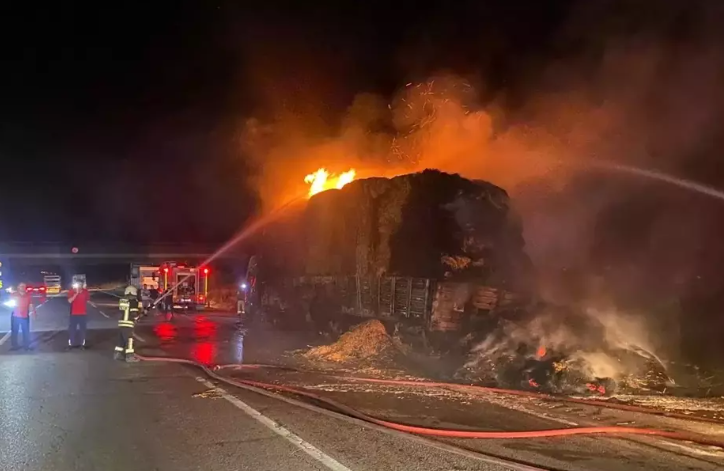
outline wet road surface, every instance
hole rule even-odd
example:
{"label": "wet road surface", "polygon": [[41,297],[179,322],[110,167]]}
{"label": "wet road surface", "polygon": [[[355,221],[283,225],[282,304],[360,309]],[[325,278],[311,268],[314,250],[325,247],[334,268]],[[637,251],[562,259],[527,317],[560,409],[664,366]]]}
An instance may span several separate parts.
{"label": "wet road surface", "polygon": [[[447,452],[401,436],[378,431],[230,386],[219,386],[203,377],[199,369],[176,364],[145,362],[130,365],[111,360],[118,312],[113,297],[94,294],[89,309],[89,350],[66,352],[68,307],[64,299],[51,299],[38,310],[38,318],[33,321],[35,352],[10,354],[8,340],[0,346],[0,462],[3,470],[287,470],[463,470],[516,469]],[[568,421],[584,422],[591,411],[563,411],[542,415],[531,408],[529,413],[491,402],[439,397],[357,385],[316,377],[286,377],[280,372],[259,371],[255,378],[306,386],[375,415],[402,422],[454,428],[463,427],[494,430],[561,428]],[[547,468],[573,470],[722,469],[724,456],[717,450],[653,439],[639,440],[603,437],[575,437],[567,438],[520,440],[447,440],[454,445]],[[282,350],[301,347],[306,343],[293,335],[282,333],[241,335],[233,316],[207,314],[195,316],[182,315],[170,322],[147,318],[137,329],[137,350],[144,354],[181,356],[206,364],[254,362],[265,362]],[[9,313],[0,310],[0,339],[5,338]],[[623,412],[607,421],[644,420]]]}

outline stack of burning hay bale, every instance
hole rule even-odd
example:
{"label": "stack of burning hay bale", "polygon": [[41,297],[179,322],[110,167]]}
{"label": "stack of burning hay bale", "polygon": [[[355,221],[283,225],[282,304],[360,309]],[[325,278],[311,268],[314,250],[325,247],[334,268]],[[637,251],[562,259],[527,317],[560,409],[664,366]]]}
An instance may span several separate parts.
{"label": "stack of burning hay bale", "polygon": [[521,224],[510,209],[508,196],[504,190],[487,182],[475,181],[433,170],[390,178],[372,178],[355,181],[341,189],[320,193],[309,201],[303,218],[306,246],[305,275],[409,276],[440,279],[453,278],[473,278],[515,285],[529,280],[530,263],[524,252]]}
{"label": "stack of burning hay bale", "polygon": [[[511,292],[528,293],[532,291],[532,265],[524,250],[521,223],[510,207],[508,195],[504,190],[487,182],[471,180],[434,170],[389,178],[369,178],[355,181],[338,190],[329,190],[316,195],[278,224],[278,229],[268,232],[263,242],[267,272],[275,274],[266,283],[267,288],[290,295],[289,285],[293,283],[297,302],[286,304],[325,306],[330,311],[320,323],[326,324],[341,313],[406,322],[410,319],[434,329],[461,331],[472,326],[463,324],[470,315],[456,316],[451,312],[473,301],[487,313],[501,302],[511,304]],[[434,306],[447,320],[435,322]],[[452,289],[462,294],[454,300],[445,294]]]}

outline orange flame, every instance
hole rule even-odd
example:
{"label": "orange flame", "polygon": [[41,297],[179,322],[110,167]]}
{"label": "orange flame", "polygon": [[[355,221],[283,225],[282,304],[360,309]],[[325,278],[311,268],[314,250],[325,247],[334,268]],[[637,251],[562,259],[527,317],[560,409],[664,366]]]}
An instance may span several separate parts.
{"label": "orange flame", "polygon": [[338,175],[329,173],[325,168],[321,168],[316,171],[306,176],[304,180],[310,186],[308,194],[309,197],[326,190],[333,189],[340,189],[355,179],[356,171],[352,169]]}

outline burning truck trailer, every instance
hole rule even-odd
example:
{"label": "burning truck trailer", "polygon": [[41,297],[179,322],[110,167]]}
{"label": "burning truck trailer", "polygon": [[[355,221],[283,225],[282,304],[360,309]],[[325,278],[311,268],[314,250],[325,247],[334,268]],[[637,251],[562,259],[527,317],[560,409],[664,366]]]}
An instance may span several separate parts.
{"label": "burning truck trailer", "polygon": [[258,251],[249,262],[248,277],[257,281],[249,294],[250,315],[256,316],[262,313],[275,324],[295,329],[312,323],[318,331],[340,330],[363,319],[375,318],[383,322],[388,329],[405,333],[414,342],[459,356],[462,364],[473,344],[494,332],[503,319],[516,319],[528,310],[534,295],[534,269],[524,249],[521,222],[510,206],[509,197],[503,189],[484,181],[475,181],[433,170],[389,178],[372,178],[353,181],[342,188],[324,191],[311,197],[308,202],[290,209],[286,217],[265,230],[257,241]]}
{"label": "burning truck trailer", "polygon": [[556,392],[575,384],[575,389],[608,395],[614,387],[608,378],[580,375],[568,357],[577,352],[547,347],[534,335],[523,338],[510,334],[509,325],[523,326],[539,314],[542,303],[536,299],[534,268],[524,249],[521,222],[510,206],[509,196],[503,189],[484,181],[475,181],[433,170],[390,178],[371,178],[354,181],[339,189],[325,190],[291,209],[286,217],[265,230],[257,242],[258,250],[249,263],[248,278],[255,280],[249,294],[250,316],[262,315],[278,326],[298,329],[313,323],[316,330],[337,333],[365,319],[379,319],[389,331],[397,332],[411,345],[441,352],[456,368],[457,377],[470,373],[471,357],[481,357],[480,346],[494,338],[497,348],[485,354],[485,375],[468,376],[465,380]]}
{"label": "burning truck trailer", "polygon": [[[258,254],[250,262],[249,274],[258,278],[258,304],[268,310],[285,311],[275,315],[293,324],[310,318],[318,324],[320,317],[338,321],[343,317],[377,318],[385,322],[422,327],[429,333],[439,333],[441,338],[461,336],[487,318],[525,306],[532,292],[532,266],[524,250],[521,223],[510,209],[507,192],[494,185],[432,170],[390,178],[372,178],[353,181],[342,188],[324,191],[311,197],[307,203],[290,210],[288,217],[266,230],[260,237]],[[288,306],[302,307],[303,316]]]}

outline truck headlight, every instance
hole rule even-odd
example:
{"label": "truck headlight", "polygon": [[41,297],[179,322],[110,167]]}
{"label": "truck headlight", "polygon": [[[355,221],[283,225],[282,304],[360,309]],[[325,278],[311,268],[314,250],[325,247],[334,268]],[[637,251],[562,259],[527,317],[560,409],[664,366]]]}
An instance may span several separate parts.
{"label": "truck headlight", "polygon": [[14,307],[18,304],[17,303],[15,299],[10,299],[3,302],[3,305],[7,307]]}

